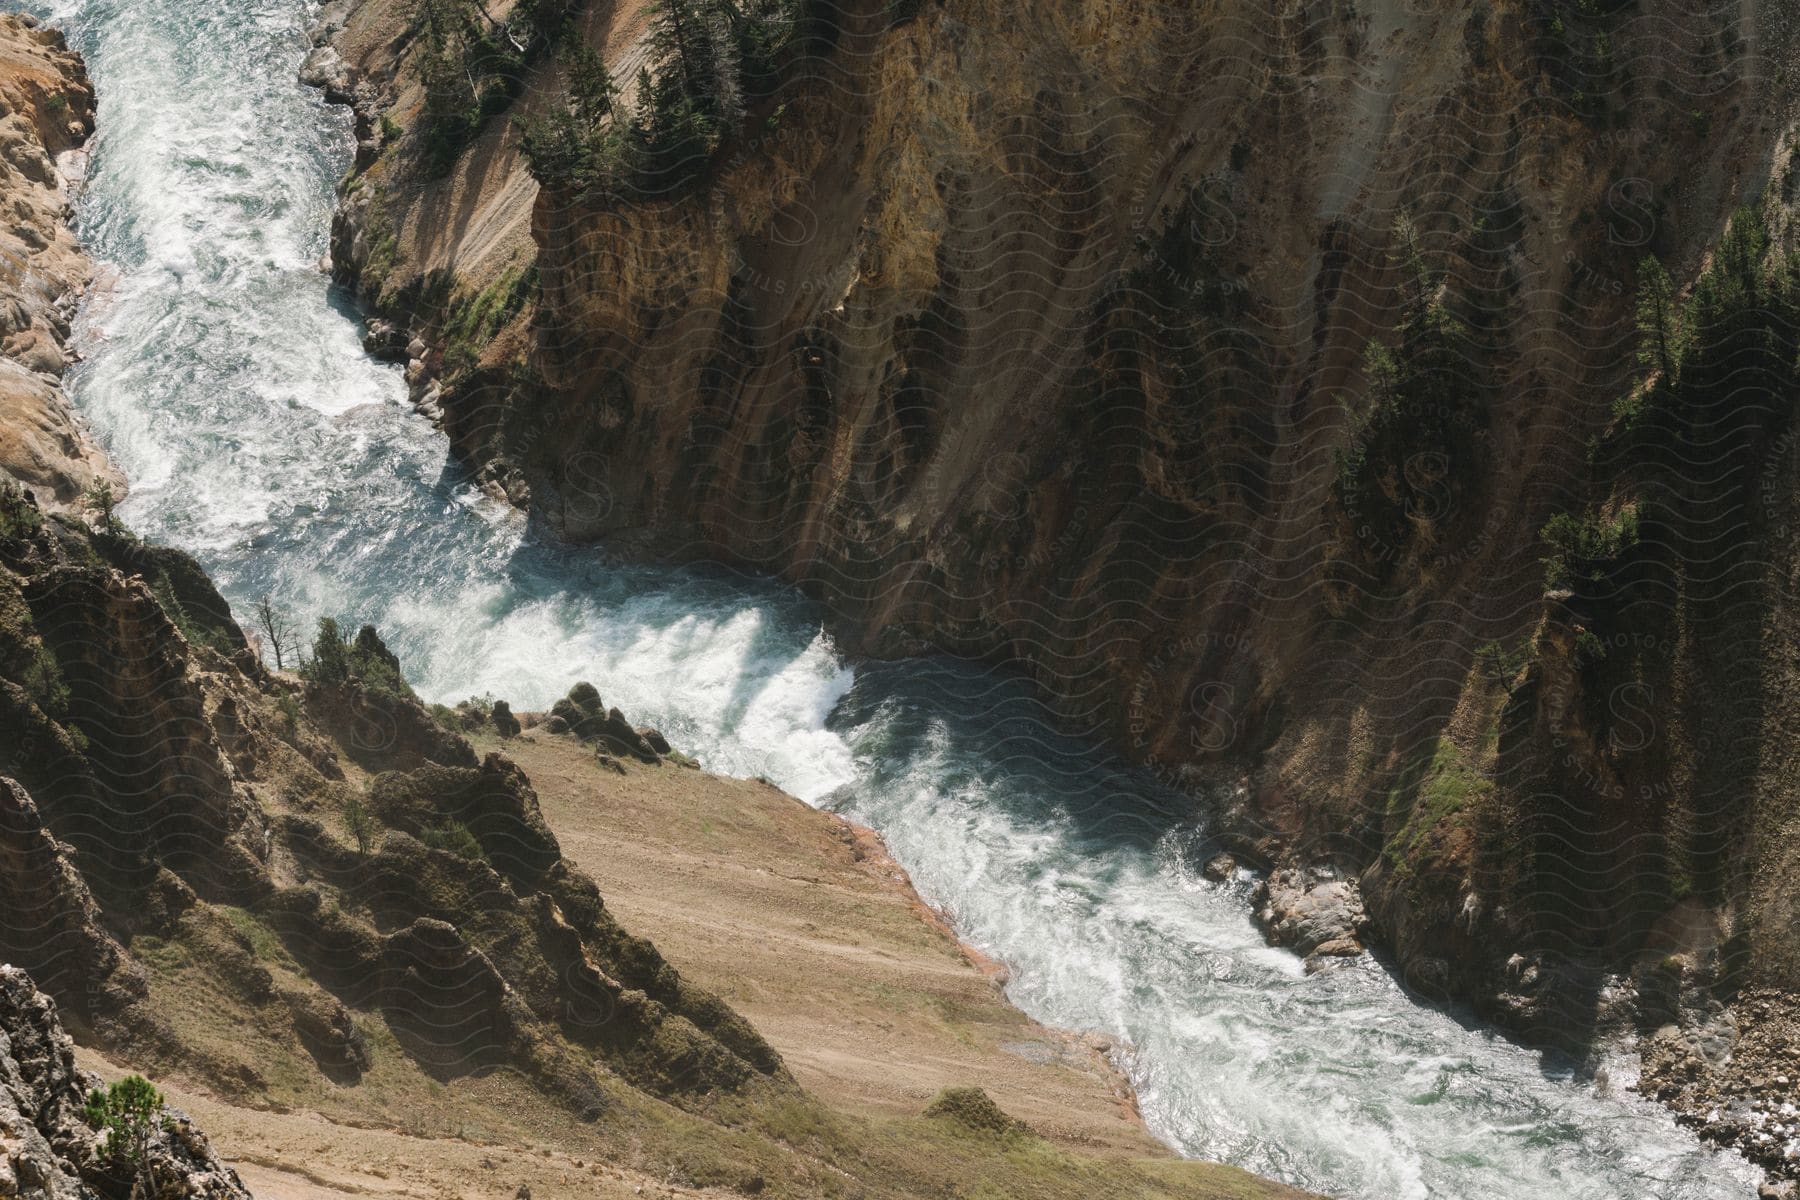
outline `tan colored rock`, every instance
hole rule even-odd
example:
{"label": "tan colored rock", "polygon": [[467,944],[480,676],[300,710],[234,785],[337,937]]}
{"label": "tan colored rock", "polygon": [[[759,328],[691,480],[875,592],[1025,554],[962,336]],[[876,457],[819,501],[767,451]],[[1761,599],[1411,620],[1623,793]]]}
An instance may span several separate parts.
{"label": "tan colored rock", "polygon": [[79,147],[93,130],[94,96],[79,56],[68,49],[61,34],[20,15],[0,16],[0,154],[0,209],[13,219],[0,230],[0,362],[0,472],[31,488],[46,508],[79,508],[83,492],[99,481],[108,484],[122,497],[126,481],[104,456],[56,383],[67,367],[67,320],[59,306],[87,288],[92,268],[66,224],[67,186],[54,157]]}
{"label": "tan colored rock", "polygon": [[47,508],[78,507],[83,491],[96,481],[110,481],[116,493],[123,491],[123,478],[90,438],[60,387],[10,359],[0,359],[0,470],[32,490]]}

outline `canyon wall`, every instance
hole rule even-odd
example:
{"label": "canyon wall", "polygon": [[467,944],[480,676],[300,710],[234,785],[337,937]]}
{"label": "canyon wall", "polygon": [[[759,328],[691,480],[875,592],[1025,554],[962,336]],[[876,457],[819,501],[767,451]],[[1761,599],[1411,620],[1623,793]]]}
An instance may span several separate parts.
{"label": "canyon wall", "polygon": [[[429,198],[438,186],[404,136],[348,184],[336,265],[408,343],[412,379],[472,466],[567,537],[743,563],[793,579],[824,603],[847,651],[884,655],[932,649],[1012,663],[1032,676],[1059,724],[1098,737],[1187,791],[1240,852],[1359,882],[1373,930],[1409,984],[1547,1040],[1570,1041],[1609,1021],[1728,1023],[1719,995],[1800,986],[1792,939],[1799,803],[1785,730],[1794,700],[1792,375],[1741,381],[1753,401],[1640,422],[1632,397],[1673,395],[1675,365],[1642,355],[1633,316],[1652,254],[1682,289],[1713,296],[1727,230],[1760,222],[1783,245],[1793,190],[1791,16],[1778,5],[1536,0],[1256,3],[840,3],[832,42],[721,146],[700,187],[676,198],[623,200],[547,185],[531,208],[537,287],[481,345],[445,354],[446,302],[420,303],[431,258],[420,238],[383,242],[358,180]],[[579,5],[581,34],[629,77],[639,6]],[[372,73],[403,128],[418,100],[396,46]],[[489,270],[435,293],[470,295],[499,277]],[[543,105],[541,72],[521,103]]]}
{"label": "canyon wall", "polygon": [[69,183],[57,163],[79,154],[94,126],[95,96],[79,56],[69,52],[62,34],[24,15],[0,14],[0,209],[7,215],[0,222],[0,472],[33,489],[45,504],[60,508],[79,505],[84,491],[103,481],[122,497],[125,482],[93,442],[61,391],[61,381],[70,360],[66,346],[73,311],[90,281],[91,267],[64,221],[69,212]]}

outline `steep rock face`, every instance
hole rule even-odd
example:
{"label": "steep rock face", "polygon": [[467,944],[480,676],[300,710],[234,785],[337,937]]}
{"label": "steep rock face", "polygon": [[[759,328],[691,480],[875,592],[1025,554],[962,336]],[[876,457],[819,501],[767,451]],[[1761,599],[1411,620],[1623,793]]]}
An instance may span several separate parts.
{"label": "steep rock face", "polygon": [[80,996],[78,1011],[113,1007],[142,997],[148,989],[118,942],[101,927],[98,906],[72,860],[72,848],[57,841],[44,824],[36,805],[16,780],[0,779],[0,862],[6,867],[0,875],[0,897],[5,897],[8,919],[0,932],[0,956],[9,961],[32,961],[39,976],[67,996]]}
{"label": "steep rock face", "polygon": [[[1631,321],[1641,258],[1654,253],[1682,286],[1713,264],[1732,209],[1761,197],[1776,240],[1788,236],[1793,75],[1790,16],[1777,4],[1493,2],[1193,6],[962,1],[901,11],[877,2],[838,4],[836,43],[723,145],[702,186],[679,199],[624,202],[548,188],[532,214],[540,287],[529,316],[431,395],[456,446],[497,486],[567,534],[748,563],[796,580],[827,602],[848,648],[881,654],[931,647],[1018,663],[1072,728],[1100,736],[1215,812],[1236,849],[1291,870],[1320,862],[1359,885],[1372,938],[1426,997],[1472,997],[1486,1014],[1543,1039],[1578,1043],[1598,1025],[1661,1020],[1652,967],[1673,954],[1705,989],[1800,986],[1791,938],[1799,803],[1790,762],[1794,461],[1785,394],[1647,433],[1615,403],[1644,391]],[[1629,515],[1644,542],[1551,580],[1542,530],[1563,513],[1596,538]],[[638,6],[584,6],[582,32],[627,79],[642,55]],[[342,232],[378,246],[353,195]],[[422,392],[441,358],[413,353]]]}
{"label": "steep rock face", "polygon": [[[529,278],[536,252],[530,223],[538,189],[520,154],[520,134],[510,117],[546,102],[554,96],[554,74],[542,61],[531,71],[510,113],[486,121],[478,135],[448,164],[438,162],[419,136],[426,93],[412,66],[418,7],[412,0],[334,0],[322,8],[311,29],[316,48],[303,67],[300,78],[352,109],[358,142],[355,170],[342,192],[333,223],[331,253],[333,276],[355,287],[382,318],[372,324],[364,345],[376,356],[406,362],[413,396],[432,412],[445,357],[444,327],[491,285]],[[518,5],[502,0],[486,7],[504,18]],[[510,305],[505,322],[522,327],[520,304]]]}
{"label": "steep rock face", "polygon": [[[418,703],[372,628],[343,644],[335,675],[317,668],[306,682],[265,672],[206,576],[184,555],[42,513],[16,489],[0,489],[0,894],[0,955],[31,969],[92,1037],[140,1062],[197,1075],[213,1086],[257,1095],[269,1087],[259,1064],[294,1049],[336,1083],[356,1083],[377,1054],[364,1030],[383,1030],[414,1063],[439,1079],[509,1067],[565,1106],[594,1115],[620,1085],[683,1101],[762,1082],[790,1087],[778,1056],[729,1007],[686,984],[647,943],[618,928],[593,882],[567,866],[522,772],[496,755],[483,762]],[[220,1004],[261,1033],[239,1048],[217,1043]]]}
{"label": "steep rock face", "polygon": [[94,94],[79,56],[68,50],[61,32],[41,27],[29,15],[0,15],[0,207],[7,213],[0,225],[0,471],[37,491],[44,502],[69,507],[94,483],[103,480],[122,495],[125,482],[90,439],[59,388],[67,363],[70,314],[92,271],[64,220],[68,212],[67,183],[57,165],[56,156],[78,151],[94,128]]}
{"label": "steep rock face", "polygon": [[[61,1027],[54,1001],[35,987],[27,973],[15,967],[0,965],[0,1196],[49,1196],[59,1200],[87,1200],[135,1195],[129,1179],[120,1181],[99,1152],[100,1136],[83,1118],[84,1101],[101,1080],[76,1068],[72,1043]],[[233,1170],[218,1160],[205,1138],[181,1112],[166,1109],[145,1153],[148,1200],[248,1200],[249,1194]]]}
{"label": "steep rock face", "polygon": [[[932,646],[1021,663],[1068,721],[1197,790],[1219,778],[1243,790],[1225,801],[1248,847],[1379,866],[1383,847],[1433,857],[1421,891],[1378,872],[1371,893],[1377,923],[1442,947],[1487,921],[1495,951],[1453,990],[1491,992],[1534,919],[1509,902],[1531,891],[1534,866],[1473,855],[1485,837],[1413,806],[1419,792],[1549,793],[1570,785],[1538,769],[1564,718],[1508,699],[1474,655],[1482,643],[1549,648],[1531,679],[1550,677],[1584,625],[1545,626],[1542,525],[1606,491],[1583,456],[1634,370],[1627,321],[1638,258],[1650,250],[1690,275],[1733,202],[1757,194],[1786,159],[1770,70],[1786,43],[1774,9],[1694,14],[1675,2],[1597,17],[1553,4],[1239,6],[1205,10],[1126,3],[1013,6],[970,0],[895,23],[886,4],[845,5],[831,56],[725,148],[700,194],[669,202],[614,203],[546,191],[533,217],[541,282],[526,386],[501,343],[443,399],[446,428],[492,479],[571,536],[634,539],[663,552],[725,556],[794,577],[829,602],[852,648],[882,652]],[[1397,338],[1422,267],[1470,334],[1466,446],[1371,425],[1366,345]],[[1637,875],[1644,822],[1597,810],[1579,834],[1595,856],[1596,891]],[[1574,952],[1614,946],[1643,904],[1628,888]],[[636,14],[622,9],[588,38],[613,48]],[[1421,965],[1435,979],[1482,938]]]}

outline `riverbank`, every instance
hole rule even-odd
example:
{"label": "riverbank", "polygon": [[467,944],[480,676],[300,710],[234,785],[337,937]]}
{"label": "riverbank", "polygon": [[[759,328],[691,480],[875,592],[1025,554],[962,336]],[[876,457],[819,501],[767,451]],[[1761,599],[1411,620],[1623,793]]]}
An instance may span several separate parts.
{"label": "riverbank", "polygon": [[[503,752],[530,776],[544,815],[570,863],[593,874],[616,918],[653,941],[675,970],[729,1002],[777,1049],[798,1083],[833,1115],[814,1113],[782,1132],[799,1158],[828,1162],[845,1152],[911,1161],[910,1170],[961,1189],[989,1187],[1009,1196],[1091,1195],[1274,1198],[1303,1195],[1235,1170],[1178,1159],[1144,1130],[1122,1079],[1093,1042],[1034,1023],[1006,1002],[996,983],[924,908],[902,873],[857,829],[766,784],[670,766],[603,767],[580,741],[533,730],[516,739],[475,735],[478,752]],[[500,1079],[469,1081],[462,1094],[386,1073],[386,1111],[324,1087],[307,1103],[246,1103],[189,1078],[169,1088],[171,1100],[193,1114],[258,1195],[310,1200],[357,1195],[507,1197],[523,1184],[533,1196],[695,1196],[735,1193],[692,1186],[619,1150],[620,1130],[582,1122]],[[945,1088],[978,1086],[1031,1132],[997,1144],[921,1114]],[[769,1194],[834,1195],[829,1173],[806,1182],[765,1180]],[[88,1049],[82,1064],[111,1078],[126,1068]],[[893,1179],[900,1195],[915,1186]]]}
{"label": "riverbank", "polygon": [[0,208],[10,215],[0,226],[0,473],[31,489],[45,507],[61,510],[79,506],[90,487],[103,482],[121,499],[126,481],[94,441],[61,387],[72,357],[67,345],[73,316],[94,271],[68,224],[73,176],[79,176],[79,155],[94,129],[95,95],[80,56],[69,51],[62,33],[24,14],[0,15]]}
{"label": "riverbank", "polygon": [[530,729],[519,739],[477,739],[478,750],[502,750],[530,775],[547,820],[570,859],[602,881],[612,911],[651,939],[684,976],[720,995],[767,1037],[807,1091],[849,1109],[884,1118],[916,1115],[943,1088],[981,1085],[1004,1110],[1056,1142],[1119,1154],[1159,1156],[1168,1153],[1143,1128],[1127,1081],[1109,1062],[1106,1042],[1041,1026],[1007,1003],[991,965],[959,943],[942,917],[926,906],[875,835],[829,813],[814,809],[766,782],[626,763],[615,773],[572,739]]}

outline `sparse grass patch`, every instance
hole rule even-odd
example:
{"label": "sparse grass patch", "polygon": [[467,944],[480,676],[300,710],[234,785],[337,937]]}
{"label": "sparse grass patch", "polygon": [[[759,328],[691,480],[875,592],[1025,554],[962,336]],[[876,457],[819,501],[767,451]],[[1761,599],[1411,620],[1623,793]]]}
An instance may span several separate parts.
{"label": "sparse grass patch", "polygon": [[447,820],[439,826],[422,830],[418,839],[427,847],[452,853],[472,861],[485,860],[485,854],[480,843],[465,824],[454,820]]}
{"label": "sparse grass patch", "polygon": [[453,376],[474,368],[482,354],[495,337],[525,306],[538,289],[536,263],[512,266],[485,287],[472,294],[458,293],[451,301],[443,333],[445,371]]}
{"label": "sparse grass patch", "polygon": [[1441,739],[1421,768],[1415,768],[1389,791],[1386,822],[1387,834],[1383,855],[1387,866],[1400,878],[1410,879],[1428,838],[1436,831],[1462,820],[1493,791],[1493,782],[1471,765],[1451,740]]}
{"label": "sparse grass patch", "polygon": [[361,270],[361,286],[366,294],[376,298],[379,305],[400,260],[398,238],[391,216],[388,211],[385,187],[375,183],[368,208],[364,232],[368,242],[369,251]]}
{"label": "sparse grass patch", "polygon": [[249,944],[252,953],[260,960],[277,963],[288,968],[298,970],[298,966],[276,935],[251,912],[238,907],[219,905],[213,909],[225,922]]}
{"label": "sparse grass patch", "polygon": [[1031,1132],[1027,1126],[1004,1113],[982,1088],[976,1087],[944,1088],[923,1113],[926,1117],[945,1120],[968,1132],[1005,1139],[1028,1136]]}

